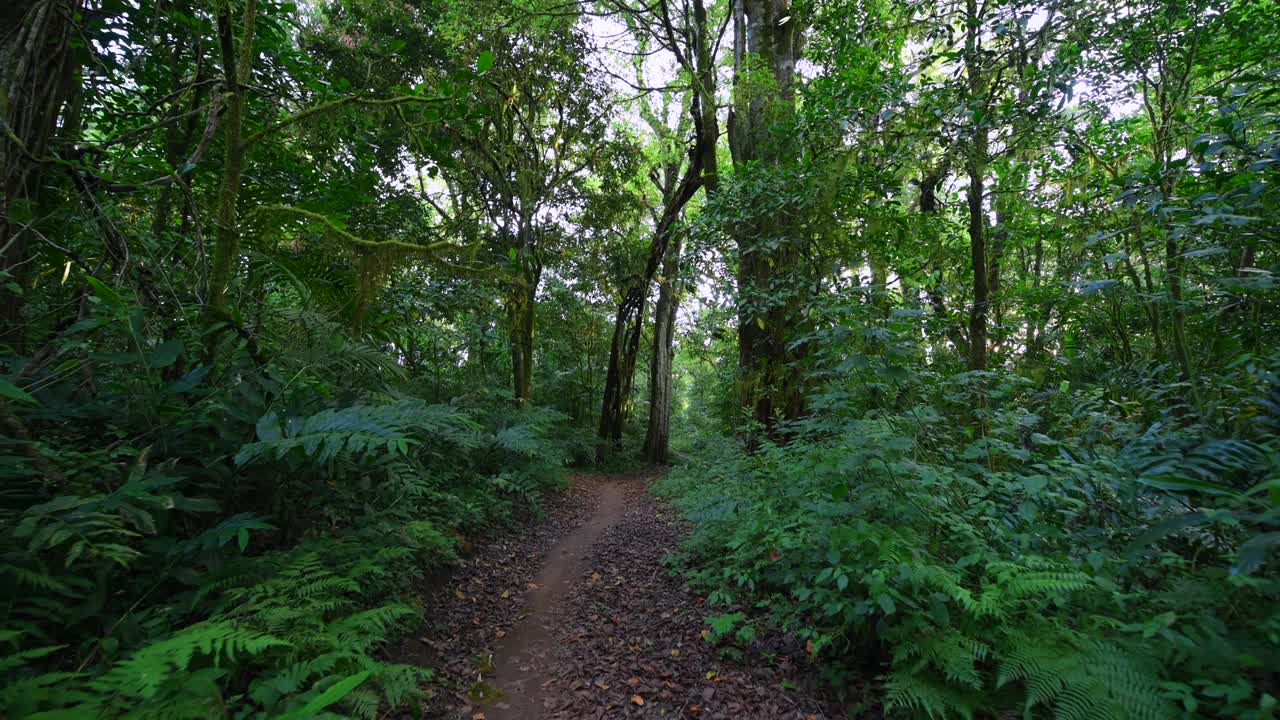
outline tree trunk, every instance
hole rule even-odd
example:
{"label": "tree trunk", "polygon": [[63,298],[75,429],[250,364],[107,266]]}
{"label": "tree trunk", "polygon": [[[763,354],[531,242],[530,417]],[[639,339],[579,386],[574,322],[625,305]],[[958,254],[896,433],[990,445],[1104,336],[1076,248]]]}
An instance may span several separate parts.
{"label": "tree trunk", "polygon": [[[30,273],[29,224],[34,222],[44,164],[64,106],[74,93],[77,71],[70,46],[74,19],[80,15],[79,0],[21,0],[0,12],[0,91],[0,117],[6,129],[0,138],[0,272],[10,276],[0,282],[0,344],[19,354],[23,352],[25,334],[22,325],[23,289],[27,287]],[[19,288],[16,292],[7,288],[11,281]]]}
{"label": "tree trunk", "polygon": [[[247,0],[243,13],[240,44],[237,51],[230,5],[219,16],[218,27],[222,58],[225,89],[228,94],[223,122],[225,157],[220,187],[214,250],[211,264],[205,322],[210,325],[228,320],[229,295],[232,282],[238,269],[240,257],[239,251],[238,204],[245,158],[247,151],[242,138],[245,101],[245,86],[249,80],[254,56],[252,49],[256,16],[256,0]],[[211,355],[218,333],[210,332],[206,354]]]}
{"label": "tree trunk", "polygon": [[971,101],[981,103],[982,112],[974,113],[976,119],[966,161],[969,186],[967,191],[968,219],[974,294],[970,317],[968,338],[970,370],[985,370],[987,366],[987,319],[990,303],[990,291],[986,239],[986,218],[984,208],[985,183],[989,138],[988,132],[986,85],[978,44],[980,27],[976,0],[966,0],[967,15],[966,68]]}
{"label": "tree trunk", "polygon": [[626,403],[629,396],[638,355],[648,284],[642,287],[636,283],[629,287],[620,303],[616,314],[606,377],[598,435],[601,440],[615,450],[621,449]]}
{"label": "tree trunk", "polygon": [[[681,239],[677,238],[674,243],[669,243],[663,261],[663,273],[655,315],[654,345],[650,371],[650,398],[649,415],[643,452],[646,458],[657,463],[666,463],[669,458],[670,425],[673,407],[673,344],[678,298],[677,280],[680,269]],[[703,0],[692,0],[693,31],[689,37],[691,43],[682,59],[694,80],[694,94],[691,106],[695,131],[695,144],[690,156],[690,164],[696,163],[701,171],[700,182],[708,199],[715,195],[719,187],[717,151],[719,136],[716,94],[716,68],[711,30]]]}
{"label": "tree trunk", "polygon": [[[805,348],[791,348],[808,285],[807,278],[799,277],[804,258],[787,217],[763,217],[730,229],[738,244],[738,274],[739,394],[741,405],[750,409],[753,419],[769,433],[775,427],[775,414],[791,420],[804,414],[802,379],[798,365],[805,355]],[[749,166],[764,171],[789,165],[797,151],[790,137],[779,137],[774,128],[790,124],[795,114],[794,75],[803,37],[788,0],[738,0],[734,10],[735,60],[734,103],[729,115],[730,148],[735,167],[745,171]]]}
{"label": "tree trunk", "polygon": [[678,166],[668,165],[666,175],[670,180],[664,188],[663,213],[659,216],[643,273],[626,291],[616,316],[598,436],[616,449],[621,447],[626,402],[629,398],[639,351],[644,312],[649,288],[668,251],[675,226],[684,208],[702,185],[703,159],[700,146],[700,133],[695,133],[695,143],[689,152],[684,172],[675,184]]}
{"label": "tree trunk", "polygon": [[654,327],[654,341],[651,365],[650,403],[648,424],[643,452],[645,458],[653,463],[666,464],[669,460],[670,429],[674,398],[673,367],[673,340],[679,300],[676,283],[680,267],[681,241],[677,240],[669,250],[663,266],[663,277],[655,310]]}
{"label": "tree trunk", "polygon": [[510,292],[508,298],[508,315],[514,397],[517,403],[522,405],[531,401],[533,396],[533,355],[535,320],[535,302],[538,279],[535,275],[532,279],[527,278]]}

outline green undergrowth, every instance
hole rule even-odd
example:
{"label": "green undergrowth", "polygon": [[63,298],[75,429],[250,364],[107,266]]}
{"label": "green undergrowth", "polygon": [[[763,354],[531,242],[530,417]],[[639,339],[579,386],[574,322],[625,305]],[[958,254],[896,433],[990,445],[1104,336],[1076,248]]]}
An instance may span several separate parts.
{"label": "green undergrowth", "polygon": [[[197,353],[180,342],[128,347],[110,360],[96,393],[54,382],[7,408],[39,441],[0,444],[0,570],[5,623],[0,628],[0,716],[11,718],[232,718],[377,717],[418,707],[432,671],[387,660],[384,648],[423,620],[415,584],[427,574],[454,561],[458,542],[539,512],[542,495],[564,485],[564,466],[579,449],[558,412],[532,407],[515,409],[509,398],[480,392],[440,405],[418,399],[393,365],[355,344],[329,346],[325,369],[301,351],[282,354],[264,368],[250,363],[211,371],[180,361]],[[334,383],[339,377],[359,378],[359,385]]]}
{"label": "green undergrowth", "polygon": [[1275,433],[1280,413],[1280,382],[1266,363],[1242,363],[1228,377],[1234,396],[1222,398],[1222,419],[1235,435],[1228,440],[1180,409],[1148,420],[1138,405],[1164,389],[1157,379],[1126,371],[1079,392],[1067,384],[1046,388],[1018,376],[985,371],[943,376],[859,357],[816,397],[814,416],[790,428],[785,439],[747,455],[733,440],[704,439],[695,457],[658,486],[697,524],[685,554],[688,571],[720,612],[709,618],[714,642],[749,645],[760,623],[799,635],[823,674],[839,692],[876,680],[880,702],[892,717],[1163,718],[1192,717],[1274,718],[1280,650],[1280,589],[1275,551],[1280,490],[1280,450]]}

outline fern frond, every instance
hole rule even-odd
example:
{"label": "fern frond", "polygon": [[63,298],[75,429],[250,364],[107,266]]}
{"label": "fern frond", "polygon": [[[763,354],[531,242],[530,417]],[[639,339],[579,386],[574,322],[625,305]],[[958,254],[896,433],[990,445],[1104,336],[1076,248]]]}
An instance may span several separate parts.
{"label": "fern frond", "polygon": [[285,641],[266,634],[244,629],[227,622],[209,621],[189,626],[166,639],[150,644],[114,666],[89,684],[92,688],[106,694],[118,694],[141,699],[152,698],[164,684],[178,673],[188,669],[196,656],[208,656],[215,666],[223,662],[234,662],[238,654],[257,655],[270,649],[289,645]]}

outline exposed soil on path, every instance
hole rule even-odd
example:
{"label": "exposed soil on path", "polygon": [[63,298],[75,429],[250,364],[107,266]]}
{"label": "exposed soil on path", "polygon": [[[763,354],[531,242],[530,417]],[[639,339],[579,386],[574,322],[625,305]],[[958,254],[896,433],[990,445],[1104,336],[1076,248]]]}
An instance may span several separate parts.
{"label": "exposed soil on path", "polygon": [[596,490],[598,500],[595,511],[590,520],[552,547],[527,597],[528,614],[512,633],[508,634],[495,651],[492,663],[494,672],[493,684],[506,697],[486,713],[488,720],[516,720],[539,717],[542,710],[542,686],[551,668],[548,655],[556,640],[557,625],[550,612],[553,603],[565,597],[570,591],[595,542],[604,530],[618,522],[623,516],[623,488],[621,481],[612,479],[601,483]]}
{"label": "exposed soil on path", "polygon": [[705,616],[715,612],[664,563],[689,530],[672,509],[649,494],[648,483],[658,475],[652,473],[576,477],[572,490],[552,502],[547,520],[480,548],[428,602],[426,635],[397,652],[402,662],[417,662],[435,668],[440,678],[428,717],[453,720],[576,720],[580,718],[662,718],[758,720],[772,719],[825,720],[844,716],[816,691],[801,648],[775,639],[742,658],[729,659],[705,640]]}

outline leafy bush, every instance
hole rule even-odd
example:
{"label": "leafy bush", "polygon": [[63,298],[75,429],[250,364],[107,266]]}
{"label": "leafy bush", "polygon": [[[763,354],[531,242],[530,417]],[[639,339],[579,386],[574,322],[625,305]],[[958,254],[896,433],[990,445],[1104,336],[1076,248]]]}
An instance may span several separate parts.
{"label": "leafy bush", "polygon": [[[1273,434],[1258,432],[1232,439],[1205,437],[1206,427],[1171,416],[1149,424],[1100,400],[1101,387],[1044,389],[1023,378],[996,372],[967,373],[944,379],[863,357],[816,396],[822,412],[790,428],[787,442],[768,443],[751,456],[723,441],[718,452],[675,471],[662,487],[698,524],[687,550],[693,576],[727,612],[711,618],[714,640],[727,638],[758,615],[799,636],[838,686],[860,669],[880,667],[885,707],[907,717],[986,716],[1011,711],[1062,718],[1272,717],[1276,707],[1274,668],[1280,667],[1280,581],[1273,552],[1280,502],[1280,451]],[[1257,366],[1238,388],[1259,429],[1275,421],[1275,376]]]}
{"label": "leafy bush", "polygon": [[[542,494],[563,484],[563,467],[572,454],[571,440],[552,439],[564,417],[536,407],[515,409],[509,398],[478,395],[439,405],[402,394],[392,369],[379,370],[378,354],[344,340],[318,366],[306,341],[299,354],[280,350],[267,365],[257,365],[244,348],[227,350],[228,367],[199,366],[183,342],[136,343],[147,317],[104,286],[94,324],[98,346],[121,343],[121,351],[99,356],[105,384],[95,393],[72,387],[58,368],[35,370],[34,395],[9,386],[6,425],[40,431],[7,438],[0,447],[0,575],[4,575],[0,712],[6,717],[303,718],[326,714],[370,718],[418,703],[430,670],[381,660],[380,648],[421,621],[415,585],[425,574],[455,560],[457,540],[538,511]],[[364,382],[332,393],[336,376],[357,370]]]}

